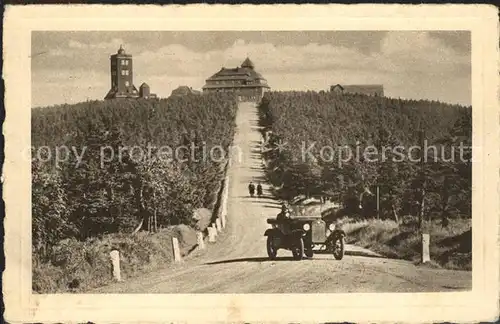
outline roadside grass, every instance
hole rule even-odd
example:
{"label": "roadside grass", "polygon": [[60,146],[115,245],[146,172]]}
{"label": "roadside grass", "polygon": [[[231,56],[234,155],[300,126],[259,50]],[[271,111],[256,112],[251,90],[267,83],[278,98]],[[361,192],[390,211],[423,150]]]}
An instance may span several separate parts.
{"label": "roadside grass", "polygon": [[[395,221],[374,219],[362,220],[356,220],[348,217],[344,217],[337,220],[342,226],[347,235],[347,243],[370,249],[387,257],[408,260],[416,263],[420,263],[421,249],[421,240],[418,234],[416,218],[406,217],[408,221],[398,225]],[[430,234],[430,251],[431,261],[428,266],[459,270],[472,270],[472,250],[471,219],[456,219],[450,221],[448,228],[443,228],[439,221],[425,221],[423,225],[425,232]]]}
{"label": "roadside grass", "polygon": [[[72,239],[63,240],[55,246],[49,260],[45,262],[40,262],[33,258],[33,265],[32,289],[34,293],[43,293],[84,292],[113,282],[112,269],[109,252],[115,249],[120,250],[120,266],[122,279],[127,279],[145,273],[167,267],[173,260],[173,253],[171,240],[173,236],[178,238],[182,256],[185,256],[195,248],[197,243],[196,230],[186,225],[178,225],[160,230],[156,233],[139,232],[135,234],[128,234],[120,233],[105,235],[100,238],[93,238],[83,242]],[[197,222],[201,231],[209,222],[210,213],[202,213],[204,217]]]}

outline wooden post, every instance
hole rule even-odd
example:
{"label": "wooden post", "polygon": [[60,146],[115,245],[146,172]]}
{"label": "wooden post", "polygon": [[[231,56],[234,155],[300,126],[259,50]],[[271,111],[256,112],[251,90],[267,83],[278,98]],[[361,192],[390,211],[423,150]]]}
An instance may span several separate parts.
{"label": "wooden post", "polygon": [[120,260],[119,251],[117,250],[113,250],[110,252],[110,256],[112,264],[112,270],[113,278],[117,281],[122,281],[121,277],[120,268]]}
{"label": "wooden post", "polygon": [[174,262],[180,262],[182,261],[181,258],[179,246],[178,240],[176,237],[172,237],[172,244],[173,252]]}
{"label": "wooden post", "polygon": [[430,243],[430,235],[428,234],[422,234],[422,250],[421,261],[422,263],[429,262],[430,260],[430,251],[429,247]]}
{"label": "wooden post", "polygon": [[216,229],[218,233],[222,232],[221,221],[220,217],[219,219],[218,217],[216,220]]}
{"label": "wooden post", "polygon": [[216,242],[216,232],[214,228],[213,227],[209,227],[207,228],[208,230],[209,242],[212,243]]}
{"label": "wooden post", "polygon": [[197,237],[197,241],[198,249],[202,250],[205,249],[205,246],[203,238],[203,234],[202,232],[198,232],[196,233]]}

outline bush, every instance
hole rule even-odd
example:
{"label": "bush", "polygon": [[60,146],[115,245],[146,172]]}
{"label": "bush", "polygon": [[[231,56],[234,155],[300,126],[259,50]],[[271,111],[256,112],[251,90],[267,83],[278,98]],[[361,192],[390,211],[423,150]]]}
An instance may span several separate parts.
{"label": "bush", "polygon": [[120,258],[121,274],[123,278],[130,278],[140,273],[165,267],[172,262],[173,254],[171,243],[172,236],[178,238],[182,255],[186,255],[196,244],[196,233],[194,229],[184,225],[179,225],[153,233],[140,232],[134,235],[126,234],[110,234],[98,239],[94,238],[83,242],[73,239],[69,239],[59,242],[54,248],[54,252],[49,262],[34,262],[33,267],[33,292],[39,293],[84,292],[96,287],[106,285],[112,281],[112,268],[109,253],[114,249],[120,250]]}
{"label": "bush", "polygon": [[[403,259],[418,263],[421,256],[421,238],[416,234],[418,233],[413,226],[399,226],[396,222],[389,220],[379,220],[375,219],[359,221],[352,221],[348,218],[342,220],[343,224],[343,229],[347,232],[348,243],[355,244],[370,249],[387,257]],[[430,251],[431,259],[435,264],[448,269],[472,270],[472,241],[470,225],[470,220],[453,220],[449,227],[445,229],[440,226],[439,222],[424,222],[424,226],[427,228],[430,235]]]}

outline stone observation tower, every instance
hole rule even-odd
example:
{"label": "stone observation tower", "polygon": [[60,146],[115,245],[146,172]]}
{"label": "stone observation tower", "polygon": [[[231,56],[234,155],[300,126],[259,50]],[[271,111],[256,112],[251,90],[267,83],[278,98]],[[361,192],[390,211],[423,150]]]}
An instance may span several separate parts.
{"label": "stone observation tower", "polygon": [[133,83],[133,74],[132,55],[126,53],[121,45],[116,54],[110,56],[111,80],[111,88],[104,99],[127,98],[139,98],[139,93]]}

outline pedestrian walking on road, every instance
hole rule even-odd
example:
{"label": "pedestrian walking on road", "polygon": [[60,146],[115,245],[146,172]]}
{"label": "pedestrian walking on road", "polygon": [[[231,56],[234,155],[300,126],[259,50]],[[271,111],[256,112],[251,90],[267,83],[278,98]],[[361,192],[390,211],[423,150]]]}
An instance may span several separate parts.
{"label": "pedestrian walking on road", "polygon": [[262,186],[260,182],[259,182],[257,186],[257,194],[259,198],[262,196],[263,192]]}
{"label": "pedestrian walking on road", "polygon": [[252,198],[254,195],[255,190],[255,186],[251,181],[250,184],[248,186],[249,193]]}

